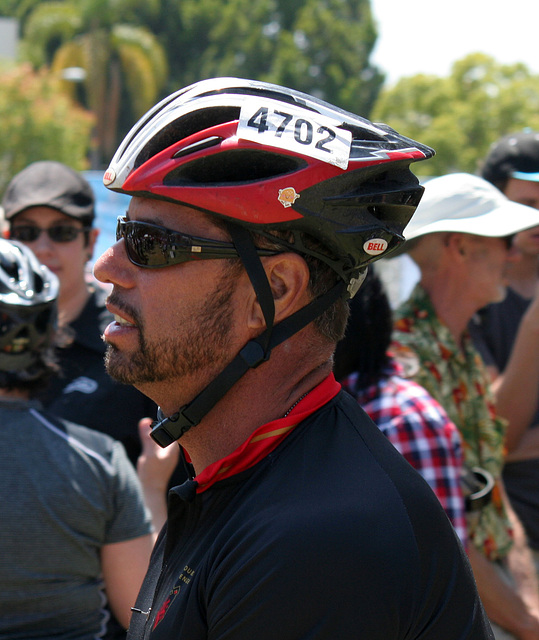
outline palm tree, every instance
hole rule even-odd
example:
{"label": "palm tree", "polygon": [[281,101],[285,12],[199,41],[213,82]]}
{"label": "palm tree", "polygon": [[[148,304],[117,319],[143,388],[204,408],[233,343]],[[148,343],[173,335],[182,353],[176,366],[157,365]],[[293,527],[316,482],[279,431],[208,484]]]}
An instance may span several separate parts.
{"label": "palm tree", "polygon": [[[144,27],[114,21],[113,3],[108,0],[79,0],[71,2],[47,2],[40,4],[33,10],[26,23],[23,41],[23,54],[37,67],[46,64],[64,78],[65,89],[84,103],[96,116],[93,168],[98,168],[110,159],[118,143],[118,125],[122,114],[131,122],[154,104],[167,79],[167,63],[164,51],[154,35]],[[79,91],[76,83],[69,80],[65,69],[76,68],[83,72],[80,77],[83,91]]]}

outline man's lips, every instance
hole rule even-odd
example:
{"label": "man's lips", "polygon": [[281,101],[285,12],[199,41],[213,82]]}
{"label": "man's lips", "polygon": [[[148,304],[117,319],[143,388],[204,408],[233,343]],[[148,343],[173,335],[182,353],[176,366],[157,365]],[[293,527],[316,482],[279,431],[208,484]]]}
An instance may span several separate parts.
{"label": "man's lips", "polygon": [[114,314],[114,320],[121,326],[136,326],[135,323],[128,320],[116,314]]}
{"label": "man's lips", "polygon": [[106,304],[107,309],[113,316],[115,322],[119,325],[123,327],[136,327],[137,324],[133,316],[136,314],[130,313],[123,309],[123,305],[116,304],[111,300],[109,299]]}
{"label": "man's lips", "polygon": [[104,329],[103,338],[106,343],[110,341],[116,343],[117,340],[122,339],[127,335],[138,329],[137,325],[134,320],[118,313],[113,313],[113,321]]}

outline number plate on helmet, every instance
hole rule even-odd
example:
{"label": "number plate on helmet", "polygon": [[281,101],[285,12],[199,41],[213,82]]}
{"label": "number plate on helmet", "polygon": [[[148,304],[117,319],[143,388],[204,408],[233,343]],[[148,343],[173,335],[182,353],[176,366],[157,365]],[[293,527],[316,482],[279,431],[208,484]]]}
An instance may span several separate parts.
{"label": "number plate on helmet", "polygon": [[289,150],[335,165],[343,169],[348,167],[352,137],[351,132],[336,127],[334,121],[319,114],[291,105],[267,99],[255,99],[244,104],[241,110],[237,134],[239,138],[278,148]]}

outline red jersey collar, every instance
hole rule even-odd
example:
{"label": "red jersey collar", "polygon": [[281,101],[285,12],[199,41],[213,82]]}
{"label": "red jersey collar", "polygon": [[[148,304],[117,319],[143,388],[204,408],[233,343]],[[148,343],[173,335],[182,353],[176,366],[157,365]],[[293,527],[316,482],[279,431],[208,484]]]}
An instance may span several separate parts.
{"label": "red jersey collar", "polygon": [[294,428],[309,416],[336,396],[342,386],[335,380],[334,375],[330,374],[295,405],[285,417],[270,422],[256,429],[247,440],[228,456],[211,464],[195,477],[194,481],[198,484],[196,492],[201,493],[219,481],[237,474],[253,466],[274,450],[284,438],[292,432]]}

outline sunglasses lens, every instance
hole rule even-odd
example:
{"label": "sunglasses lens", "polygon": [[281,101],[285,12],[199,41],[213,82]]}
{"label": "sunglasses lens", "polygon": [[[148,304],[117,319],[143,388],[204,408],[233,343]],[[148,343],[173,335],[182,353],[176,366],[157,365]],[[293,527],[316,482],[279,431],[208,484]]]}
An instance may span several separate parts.
{"label": "sunglasses lens", "polygon": [[117,239],[124,237],[125,241],[126,249],[130,261],[139,266],[158,266],[166,264],[161,248],[160,239],[158,230],[150,227],[142,223],[128,222],[123,222],[119,220],[117,231]]}
{"label": "sunglasses lens", "polygon": [[31,226],[21,226],[13,227],[10,232],[10,238],[18,241],[25,242],[34,242],[39,236],[41,232],[40,228],[35,226]]}
{"label": "sunglasses lens", "polygon": [[63,243],[70,242],[74,240],[78,235],[79,229],[71,225],[58,225],[50,227],[47,231],[49,236],[54,242]]}
{"label": "sunglasses lens", "polygon": [[36,241],[43,231],[47,233],[49,237],[53,242],[60,243],[66,243],[75,240],[82,229],[77,228],[72,225],[56,225],[47,229],[43,229],[34,225],[20,226],[12,227],[10,234],[11,238],[18,241],[31,243]]}
{"label": "sunglasses lens", "polygon": [[169,233],[166,229],[136,221],[124,221],[119,218],[116,235],[118,241],[122,236],[125,240],[126,250],[129,260],[138,266],[147,267],[162,267],[172,264],[177,264],[189,259],[183,252],[190,247],[186,241],[182,241],[181,235]]}
{"label": "sunglasses lens", "polygon": [[128,255],[132,261],[141,266],[157,266],[163,262],[159,257],[160,252],[162,257],[162,253],[160,250],[159,240],[154,230],[149,231],[143,227],[131,225],[125,236]]}

